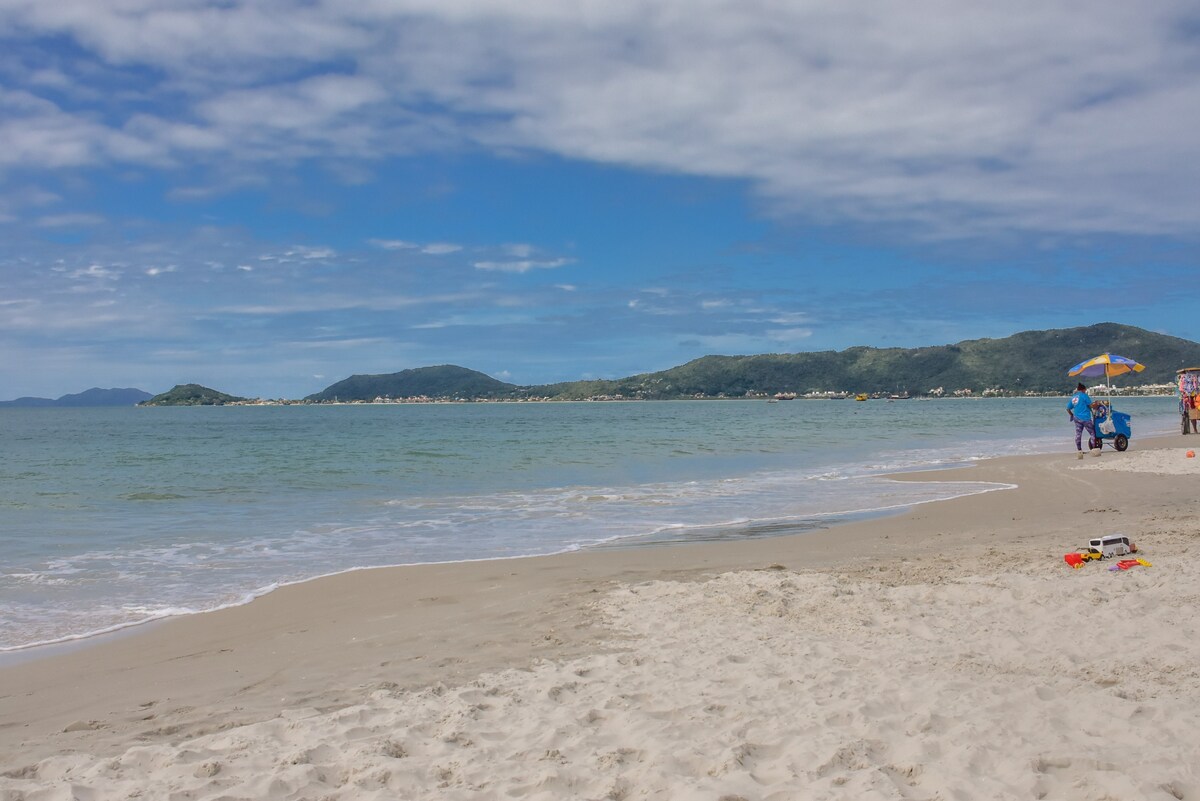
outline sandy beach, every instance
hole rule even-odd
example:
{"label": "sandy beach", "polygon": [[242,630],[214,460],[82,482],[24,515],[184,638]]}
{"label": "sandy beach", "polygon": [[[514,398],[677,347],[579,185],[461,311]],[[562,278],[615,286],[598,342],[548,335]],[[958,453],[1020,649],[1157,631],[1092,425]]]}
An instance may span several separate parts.
{"label": "sandy beach", "polygon": [[[90,642],[21,655],[0,665],[0,801],[59,799],[387,799],[408,798],[659,799],[1200,799],[1200,562],[1196,476],[1200,460],[1184,456],[1200,436],[1137,441],[1129,451],[1076,461],[1073,453],[1001,458],[960,470],[914,473],[897,480],[989,482],[1014,488],[919,506],[900,514],[774,539],[590,551],[550,557],[359,571],[283,588],[245,606],[148,625]],[[1113,571],[1108,561],[1073,570],[1061,558],[1096,533],[1127,532],[1151,565]]]}

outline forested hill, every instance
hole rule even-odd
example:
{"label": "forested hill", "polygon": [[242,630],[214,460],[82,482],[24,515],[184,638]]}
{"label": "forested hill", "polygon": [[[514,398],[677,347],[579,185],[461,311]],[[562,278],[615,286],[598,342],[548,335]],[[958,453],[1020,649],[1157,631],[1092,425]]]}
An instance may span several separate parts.
{"label": "forested hill", "polygon": [[150,398],[152,394],[136,388],[111,388],[107,389],[95,387],[79,393],[64,395],[56,399],[33,397],[24,397],[9,401],[0,401],[0,406],[37,407],[88,407],[111,406],[131,406]]}
{"label": "forested hill", "polygon": [[442,399],[507,399],[520,395],[520,388],[490,377],[480,372],[452,365],[441,365],[405,370],[392,374],[354,375],[305,398],[311,401],[336,401],[373,400],[377,398],[400,398],[423,397]]}
{"label": "forested hill", "polygon": [[185,384],[176,386],[139,404],[139,406],[219,406],[231,403],[245,401],[245,398],[231,395],[206,387],[196,384]]}
{"label": "forested hill", "polygon": [[502,382],[475,371],[449,365],[414,369],[392,374],[353,376],[311,396],[309,400],[366,400],[426,396],[432,398],[493,399],[532,397],[569,399],[605,396],[654,399],[690,397],[735,397],[763,393],[829,391],[925,394],[939,386],[947,391],[1001,388],[1011,393],[1068,391],[1076,382],[1066,376],[1069,367],[1106,351],[1135,359],[1147,366],[1144,372],[1120,380],[1124,385],[1171,382],[1177,368],[1200,365],[1200,343],[1111,322],[1078,328],[1023,332],[1006,338],[969,340],[953,344],[912,349],[855,347],[846,350],[745,356],[707,356],[667,370],[614,380],[573,382],[523,387]]}
{"label": "forested hill", "polygon": [[709,395],[741,396],[749,392],[798,392],[822,391],[926,393],[941,386],[948,392],[963,388],[977,392],[998,387],[1014,393],[1064,391],[1073,387],[1075,380],[1067,378],[1067,369],[1104,351],[1130,357],[1146,365],[1146,371],[1122,380],[1127,384],[1163,383],[1173,380],[1175,369],[1200,364],[1200,343],[1109,322],[1080,328],[1024,332],[1001,339],[981,339],[915,349],[854,347],[847,350],[747,356],[707,356],[668,370],[616,380],[566,383],[531,390],[557,397],[585,397],[603,394],[657,398]]}

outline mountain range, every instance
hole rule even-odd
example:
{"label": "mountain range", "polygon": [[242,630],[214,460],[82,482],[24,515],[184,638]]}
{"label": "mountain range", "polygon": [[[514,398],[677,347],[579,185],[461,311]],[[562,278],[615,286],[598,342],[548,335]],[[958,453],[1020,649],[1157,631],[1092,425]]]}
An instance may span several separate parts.
{"label": "mountain range", "polygon": [[968,340],[953,344],[910,349],[853,347],[846,350],[741,356],[706,356],[667,370],[612,380],[579,381],[537,386],[520,386],[499,381],[482,373],[451,364],[378,375],[354,375],[306,398],[311,401],[346,401],[417,397],[471,399],[515,399],[533,397],[567,400],[609,396],[649,399],[701,397],[744,397],[748,395],[824,391],[925,394],[940,386],[947,392],[966,388],[975,393],[998,388],[1013,394],[1068,391],[1076,382],[1066,376],[1069,367],[1106,351],[1136,359],[1147,367],[1126,383],[1146,384],[1171,382],[1177,369],[1200,364],[1200,343],[1112,322],[1077,328],[1023,332],[1005,338]]}
{"label": "mountain range", "polygon": [[977,339],[925,348],[855,348],[807,353],[746,356],[707,356],[663,371],[610,380],[577,381],[536,386],[517,386],[453,364],[375,375],[354,375],[306,398],[306,402],[371,401],[375,398],[404,398],[513,399],[535,397],[561,400],[607,397],[657,399],[703,397],[734,397],[830,391],[851,392],[909,392],[919,396],[941,387],[945,392],[966,389],[976,393],[995,388],[1017,395],[1027,392],[1063,392],[1074,388],[1075,381],[1066,377],[1069,367],[1103,353],[1123,355],[1147,365],[1145,371],[1123,380],[1137,384],[1164,384],[1174,379],[1178,368],[1200,365],[1200,343],[1113,322],[1074,328],[1025,332],[998,339]]}
{"label": "mountain range", "polygon": [[[516,400],[530,398],[568,400],[607,397],[665,399],[700,397],[740,397],[792,393],[826,392],[927,394],[940,387],[948,394],[966,388],[977,394],[993,388],[1012,394],[1070,391],[1076,382],[1066,375],[1071,366],[1105,352],[1133,358],[1147,366],[1145,371],[1119,380],[1126,385],[1173,382],[1176,369],[1200,365],[1200,343],[1117,323],[1102,323],[1084,327],[1022,332],[1005,338],[965,340],[954,344],[907,349],[854,347],[845,350],[739,356],[709,355],[666,370],[613,379],[524,386],[504,382],[477,371],[454,365],[420,367],[387,374],[353,375],[303,399],[312,402],[344,402],[410,398],[473,400]],[[0,403],[7,406],[219,405],[244,399],[188,383],[156,396],[138,389],[94,389],[56,399],[24,398]]]}
{"label": "mountain range", "polygon": [[36,397],[23,397],[7,401],[0,401],[0,407],[86,407],[109,406],[133,406],[152,397],[151,393],[135,388],[92,388],[80,393],[64,395],[56,399]]}

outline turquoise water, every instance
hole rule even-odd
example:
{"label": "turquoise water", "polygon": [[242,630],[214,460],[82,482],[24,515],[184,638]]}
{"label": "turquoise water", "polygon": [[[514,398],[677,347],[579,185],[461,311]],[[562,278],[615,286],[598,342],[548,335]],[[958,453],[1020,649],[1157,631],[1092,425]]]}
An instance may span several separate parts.
{"label": "turquoise water", "polygon": [[[1073,449],[1063,399],[967,401],[763,401],[106,409],[0,409],[0,650],[77,637],[157,618],[240,603],[277,585],[359,567],[519,556],[624,544],[761,536],[821,526],[836,518],[996,489],[972,482],[915,485],[887,480],[886,473],[1006,454]],[[1123,399],[1117,407],[1133,414],[1134,436],[1172,432],[1177,424],[1174,398]]]}

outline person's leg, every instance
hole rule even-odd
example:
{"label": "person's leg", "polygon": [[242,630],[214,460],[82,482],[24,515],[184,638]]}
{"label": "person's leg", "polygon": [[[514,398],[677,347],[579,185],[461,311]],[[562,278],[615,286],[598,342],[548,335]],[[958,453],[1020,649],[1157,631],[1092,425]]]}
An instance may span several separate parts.
{"label": "person's leg", "polygon": [[1075,442],[1077,451],[1082,451],[1082,434],[1085,429],[1085,423],[1077,419],[1074,420],[1075,430]]}
{"label": "person's leg", "polygon": [[1099,447],[1099,443],[1096,439],[1094,424],[1094,421],[1088,421],[1083,424],[1088,433],[1089,439],[1089,447],[1093,452],[1098,454]]}

